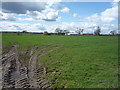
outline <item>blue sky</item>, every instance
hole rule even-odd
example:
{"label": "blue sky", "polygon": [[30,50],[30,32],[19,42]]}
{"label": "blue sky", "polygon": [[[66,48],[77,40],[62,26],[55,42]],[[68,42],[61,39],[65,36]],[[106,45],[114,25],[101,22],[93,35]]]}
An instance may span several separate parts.
{"label": "blue sky", "polygon": [[109,8],[113,7],[111,6],[111,2],[63,2],[60,4],[62,4],[68,7],[68,9],[69,7],[71,11],[74,12],[75,12],[82,16],[86,16],[96,13],[100,13],[108,8]]}
{"label": "blue sky", "polygon": [[[0,12],[1,17],[0,22],[1,20],[1,24],[6,24],[0,26],[0,30],[10,31],[12,29],[13,31],[18,29],[21,30],[27,30],[29,31],[28,29],[32,28],[30,31],[35,32],[42,32],[46,31],[50,32],[54,32],[55,29],[59,27],[59,28],[63,29],[67,29],[71,31],[74,31],[76,27],[82,27],[86,30],[83,32],[88,33],[92,33],[98,25],[101,26],[102,32],[103,33],[107,33],[111,30],[107,30],[110,28],[114,30],[117,30],[117,9],[118,9],[116,4],[114,5],[113,6],[113,2],[58,2],[46,3],[39,3],[37,2],[33,4],[31,3],[27,3],[21,2],[23,3],[18,2],[16,3],[12,3],[4,2],[6,3],[2,3],[2,12]],[[34,11],[32,8],[30,7],[34,7]],[[17,25],[17,27],[13,27],[16,25]],[[29,26],[31,27],[28,27]],[[18,27],[20,28],[17,28]]]}

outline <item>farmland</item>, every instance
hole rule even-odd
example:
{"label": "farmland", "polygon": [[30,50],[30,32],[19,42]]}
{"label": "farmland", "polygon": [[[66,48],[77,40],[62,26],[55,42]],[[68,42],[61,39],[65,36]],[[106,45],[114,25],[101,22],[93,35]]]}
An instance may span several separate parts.
{"label": "farmland", "polygon": [[52,82],[52,87],[62,88],[63,86],[66,88],[117,88],[118,86],[118,37],[116,36],[74,36],[54,35],[49,35],[21,34],[23,35],[11,34],[7,33],[2,35],[2,44],[5,46],[11,46],[10,42],[11,43],[19,44],[22,49],[28,49],[35,46],[40,47],[38,48],[46,47],[44,51],[45,52],[51,50],[53,51],[49,52],[45,55],[39,58],[37,61],[43,65],[48,68],[47,73],[42,77],[45,77]]}

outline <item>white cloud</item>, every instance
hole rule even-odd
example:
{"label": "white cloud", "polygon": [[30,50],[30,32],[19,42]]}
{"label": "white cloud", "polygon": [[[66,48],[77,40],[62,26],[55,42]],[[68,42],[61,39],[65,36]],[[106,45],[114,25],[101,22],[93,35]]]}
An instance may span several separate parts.
{"label": "white cloud", "polygon": [[36,20],[41,20],[50,21],[54,21],[58,20],[59,16],[58,17],[58,12],[52,9],[48,9],[41,12],[35,11],[27,11],[27,14],[25,14],[32,18]]}
{"label": "white cloud", "polygon": [[25,24],[21,23],[7,22],[4,21],[0,23],[0,31],[21,31],[26,30],[30,32],[42,32],[46,31],[50,32],[54,32],[56,28],[59,28],[63,30],[68,30],[72,32],[78,29],[77,28],[77,27],[84,28],[84,33],[93,33],[97,26],[100,26],[101,30],[101,33],[108,33],[113,30],[118,30],[118,29],[117,25],[113,24],[109,24],[97,25],[96,23],[80,22],[73,22],[67,23],[69,22],[63,22],[59,24],[46,25],[44,24],[45,25],[38,23],[33,24],[27,23],[23,23]]}
{"label": "white cloud", "polygon": [[74,12],[73,17],[78,17],[78,15],[79,14],[75,13]]}
{"label": "white cloud", "polygon": [[[87,31],[88,33],[88,27],[90,30],[90,27],[93,31],[93,28],[97,26],[95,23],[79,22],[69,22],[71,23],[65,22],[63,22],[60,24],[53,25],[51,26],[54,31],[56,28],[59,28],[63,30],[70,30],[71,32],[77,30],[77,27],[84,28],[86,33]],[[48,25],[48,27],[49,27],[49,26]]]}
{"label": "white cloud", "polygon": [[70,9],[66,7],[62,9],[61,12],[66,13],[67,13],[71,10]]}
{"label": "white cloud", "polygon": [[21,31],[25,30],[31,32],[44,32],[42,31],[46,30],[46,26],[43,25],[38,23],[39,24],[35,24],[23,23],[25,24],[21,23],[7,22],[1,22],[0,25],[0,31]]}
{"label": "white cloud", "polygon": [[97,22],[95,21],[100,21],[100,17],[97,13],[95,14],[94,14],[86,18],[88,21]]}
{"label": "white cloud", "polygon": [[41,14],[43,14],[42,19],[48,21],[54,21],[58,20],[59,14],[58,16],[58,11],[54,9],[48,7],[45,11],[44,9]]}
{"label": "white cloud", "polygon": [[[13,14],[8,13],[4,13],[0,11],[0,20],[3,21],[33,21],[33,18],[28,18],[30,17],[26,18],[22,18],[19,16],[27,16],[25,14],[23,15],[24,14],[18,15],[20,14],[15,14],[11,13]],[[18,17],[15,17],[16,16]]]}
{"label": "white cloud", "polygon": [[34,19],[32,18],[18,18],[18,21],[34,21]]}
{"label": "white cloud", "polygon": [[103,33],[107,33],[105,34],[110,33],[110,31],[116,30],[117,32],[118,28],[118,25],[110,24],[103,24],[101,27],[101,32]]}
{"label": "white cloud", "polygon": [[[18,15],[19,16],[27,16],[31,17],[29,18],[24,19],[26,18],[20,18],[16,17],[18,18],[18,20],[23,20],[21,21],[26,20],[32,20],[32,18],[35,20],[40,20],[51,21],[55,21],[60,19],[61,17],[59,16],[59,12],[61,12],[65,13],[69,12],[69,8],[61,6],[59,2],[62,0],[46,0],[46,2],[33,2],[35,3],[29,2],[10,2],[12,3],[8,2],[3,2],[2,5],[2,10],[5,14],[6,12],[8,16],[9,14],[9,18],[11,14],[16,14],[16,16]],[[12,17],[9,19],[7,20],[13,20],[15,17],[14,18]]]}
{"label": "white cloud", "polygon": [[0,30],[3,31],[19,31],[23,29],[21,27],[20,24],[9,22],[1,22],[0,25]]}
{"label": "white cloud", "polygon": [[118,15],[118,7],[117,6],[110,8],[105,10],[105,11],[101,13],[101,21],[106,22],[111,22],[117,19]]}
{"label": "white cloud", "polygon": [[47,14],[47,18],[45,19],[52,20],[56,20],[57,17],[58,19],[58,13],[57,12],[53,13],[55,12],[50,12]]}
{"label": "white cloud", "polygon": [[6,20],[15,21],[18,19],[11,14],[4,13],[0,11],[0,20],[4,20],[2,21]]}
{"label": "white cloud", "polygon": [[61,0],[45,0],[48,5],[51,6],[56,3],[63,1]]}
{"label": "white cloud", "polygon": [[28,27],[25,29],[29,32],[44,32],[45,29],[46,31],[46,26],[38,23],[37,24],[33,24],[31,27],[29,23],[29,27]]}
{"label": "white cloud", "polygon": [[[43,12],[33,11],[27,11],[26,14],[22,14],[8,13],[4,13],[0,11],[0,20],[3,21],[7,20],[8,22],[8,20],[11,21],[27,21],[38,20],[53,21],[59,20],[61,18],[58,14],[58,11],[54,10],[55,9],[48,8],[48,9],[41,11]],[[25,17],[27,18],[22,18]]]}
{"label": "white cloud", "polygon": [[106,9],[106,10],[102,12],[98,15],[98,13],[92,15],[86,18],[88,21],[98,22],[102,22],[109,23],[115,21],[118,17],[118,6],[114,6],[114,7]]}

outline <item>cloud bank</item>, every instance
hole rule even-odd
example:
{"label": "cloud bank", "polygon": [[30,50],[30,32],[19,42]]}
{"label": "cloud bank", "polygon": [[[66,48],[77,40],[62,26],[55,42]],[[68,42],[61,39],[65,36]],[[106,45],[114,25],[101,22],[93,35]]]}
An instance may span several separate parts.
{"label": "cloud bank", "polygon": [[95,22],[102,22],[109,23],[115,21],[117,18],[118,20],[118,6],[114,5],[116,6],[114,6],[111,8],[109,8],[102,12],[100,14],[96,13],[86,18],[88,21]]}
{"label": "cloud bank", "polygon": [[[46,31],[50,32],[54,32],[56,28],[59,28],[63,30],[70,30],[68,31],[73,32],[78,29],[77,28],[77,27],[81,27],[84,28],[84,33],[93,33],[96,28],[98,25],[96,23],[92,23],[78,22],[70,22],[72,23],[62,22],[61,24],[47,25],[42,24],[38,23],[33,24],[27,23],[22,24],[22,23],[6,22],[1,22],[0,25],[0,31],[12,31],[10,30],[15,31],[21,31],[25,30],[29,32],[42,32]],[[107,34],[108,33],[112,30],[117,30],[118,28],[118,26],[113,24],[103,24],[99,26],[101,27],[101,33]]]}

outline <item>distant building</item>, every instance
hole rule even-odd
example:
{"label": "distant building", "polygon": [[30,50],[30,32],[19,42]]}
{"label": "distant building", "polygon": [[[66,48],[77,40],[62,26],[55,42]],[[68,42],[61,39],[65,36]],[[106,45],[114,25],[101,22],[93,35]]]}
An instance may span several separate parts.
{"label": "distant building", "polygon": [[79,35],[79,34],[75,32],[71,32],[66,35]]}

